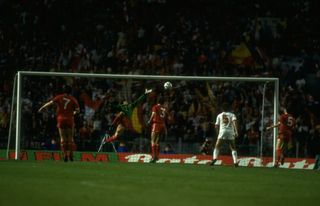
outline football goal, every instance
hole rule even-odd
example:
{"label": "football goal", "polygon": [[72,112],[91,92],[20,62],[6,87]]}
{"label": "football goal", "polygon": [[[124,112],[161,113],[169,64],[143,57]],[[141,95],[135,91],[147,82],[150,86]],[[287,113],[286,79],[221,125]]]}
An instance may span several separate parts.
{"label": "football goal", "polygon": [[[80,114],[75,117],[76,125],[76,138],[78,149],[83,151],[88,150],[97,151],[102,136],[106,130],[112,131],[112,121],[117,111],[111,105],[120,105],[125,101],[131,104],[144,95],[146,89],[152,89],[151,93],[147,95],[139,104],[134,107],[131,114],[132,128],[135,134],[129,135],[124,139],[131,152],[142,151],[144,146],[143,141],[148,143],[150,131],[146,123],[150,115],[151,106],[155,99],[161,97],[168,110],[168,136],[161,141],[172,144],[177,153],[196,153],[198,148],[192,145],[198,145],[208,137],[215,141],[214,121],[223,103],[230,103],[232,111],[236,114],[239,121],[240,136],[236,143],[240,145],[247,145],[249,149],[244,148],[240,154],[261,157],[265,156],[272,157],[275,163],[275,149],[277,129],[267,136],[263,130],[268,124],[276,124],[279,107],[279,78],[253,77],[226,77],[142,75],[81,73],[53,72],[25,71],[18,71],[14,80],[10,126],[8,141],[8,151],[13,148],[15,152],[15,160],[19,159],[20,151],[28,149],[50,149],[50,146],[59,140],[55,123],[55,112],[54,108],[41,112],[37,112],[40,106],[61,92],[62,85],[69,84],[72,88],[72,94],[78,99],[81,109]],[[251,127],[259,134],[253,145],[247,133]],[[172,87],[164,88],[164,82],[170,82]]]}

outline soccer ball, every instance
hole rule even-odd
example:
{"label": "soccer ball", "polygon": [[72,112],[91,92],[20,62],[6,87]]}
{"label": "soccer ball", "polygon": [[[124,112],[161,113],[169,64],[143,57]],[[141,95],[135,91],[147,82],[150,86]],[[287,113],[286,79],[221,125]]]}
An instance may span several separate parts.
{"label": "soccer ball", "polygon": [[164,85],[164,89],[167,90],[172,88],[172,83],[170,82],[165,82]]}

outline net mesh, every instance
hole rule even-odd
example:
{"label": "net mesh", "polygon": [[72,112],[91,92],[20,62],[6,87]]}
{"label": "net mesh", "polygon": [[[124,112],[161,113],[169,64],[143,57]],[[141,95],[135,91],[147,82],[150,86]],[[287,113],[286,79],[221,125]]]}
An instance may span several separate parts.
{"label": "net mesh", "polygon": [[[129,116],[132,126],[115,144],[116,149],[124,147],[125,151],[134,152],[150,152],[150,128],[146,123],[150,116],[152,104],[160,97],[164,99],[164,104],[168,109],[168,117],[167,121],[168,135],[160,140],[162,150],[169,147],[173,153],[206,154],[211,154],[211,147],[216,141],[216,135],[214,127],[215,119],[221,108],[222,103],[227,102],[232,106],[232,110],[238,118],[240,135],[237,141],[239,155],[254,156],[260,156],[261,132],[265,124],[272,124],[273,112],[273,95],[274,88],[271,84],[266,88],[265,101],[262,109],[263,82],[254,82],[203,80],[192,79],[182,80],[162,79],[96,78],[53,76],[24,76],[22,80],[22,90],[21,99],[22,103],[21,116],[21,149],[36,149],[59,150],[59,135],[56,127],[55,108],[51,107],[41,113],[37,112],[41,105],[60,93],[64,84],[72,85],[72,94],[79,102],[81,110],[80,114],[75,117],[76,128],[75,139],[78,151],[97,151],[105,134],[112,135],[115,131],[112,123],[118,111],[117,107],[126,101],[130,105],[135,104],[138,99],[145,94],[145,88],[154,90],[137,104],[132,106]],[[273,144],[273,134],[265,132],[262,139],[263,143],[262,154],[266,156],[272,156]],[[170,90],[164,90],[163,85],[167,80],[171,82],[173,86]],[[113,145],[108,144],[103,147],[103,151],[114,151]],[[211,145],[206,151],[201,146],[208,139]],[[229,149],[225,145],[221,150],[221,154],[229,153]],[[264,119],[261,119],[261,112],[264,108]],[[11,149],[14,143],[10,142]]]}

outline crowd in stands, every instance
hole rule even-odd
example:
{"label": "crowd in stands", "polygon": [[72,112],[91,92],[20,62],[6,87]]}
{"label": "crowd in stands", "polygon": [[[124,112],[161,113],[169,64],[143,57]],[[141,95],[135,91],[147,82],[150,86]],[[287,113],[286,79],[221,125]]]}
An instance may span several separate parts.
{"label": "crowd in stands", "polygon": [[[268,1],[252,0],[244,2],[235,0],[216,1],[204,0],[193,1],[163,0],[125,0],[115,1],[81,0],[62,1],[58,0],[27,1],[21,0],[0,0],[0,136],[1,148],[5,148],[8,135],[13,85],[13,78],[17,70],[34,71],[103,73],[112,74],[179,75],[206,76],[231,76],[278,77],[280,81],[280,106],[291,105],[293,112],[297,119],[297,128],[292,156],[313,157],[320,151],[320,119],[318,86],[320,81],[320,50],[319,19],[316,12],[320,5],[316,0],[296,0]],[[74,89],[73,93],[80,101],[82,113],[78,118],[77,130],[78,148],[95,150],[102,134],[111,124],[114,113],[106,105],[107,101],[119,102],[124,99],[132,101],[143,93],[144,87],[150,85],[139,82],[123,81],[108,81],[100,79],[61,79],[31,79],[23,87],[23,134],[28,148],[55,148],[55,138],[51,135],[56,131],[53,112],[37,114],[39,105],[54,95],[66,80]],[[169,142],[173,146],[177,143],[200,144],[208,137],[214,139],[213,121],[221,103],[225,101],[232,103],[234,112],[238,115],[241,127],[241,134],[237,144],[249,146],[246,154],[257,155],[261,131],[261,112],[263,84],[254,84],[235,82],[202,83],[194,82],[185,86],[183,91],[172,90],[167,103],[170,107]],[[273,87],[269,85],[266,90],[265,115],[264,124],[272,124]],[[266,132],[264,139],[266,144],[272,145],[272,134]],[[141,147],[128,146],[131,151],[145,150]],[[146,116],[150,110],[147,103],[143,107]],[[112,101],[109,96],[116,96]],[[92,110],[87,109],[89,103]],[[177,147],[172,148],[180,152]]]}

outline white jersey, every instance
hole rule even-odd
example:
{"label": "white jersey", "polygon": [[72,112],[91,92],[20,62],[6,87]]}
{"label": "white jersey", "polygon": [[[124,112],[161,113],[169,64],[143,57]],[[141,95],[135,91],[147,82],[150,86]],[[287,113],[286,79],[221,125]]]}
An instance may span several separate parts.
{"label": "white jersey", "polygon": [[236,115],[230,112],[222,112],[217,116],[215,124],[217,126],[219,126],[219,132],[218,139],[233,139],[235,138],[235,134],[236,128],[234,128],[233,120],[234,121],[236,121],[237,120]]}

